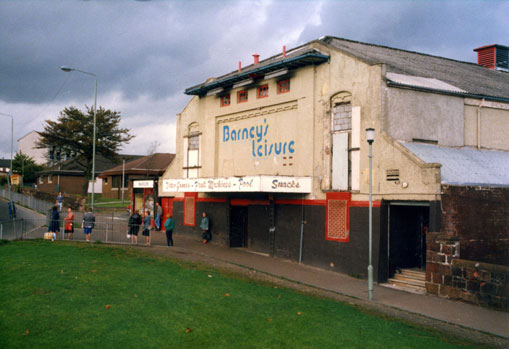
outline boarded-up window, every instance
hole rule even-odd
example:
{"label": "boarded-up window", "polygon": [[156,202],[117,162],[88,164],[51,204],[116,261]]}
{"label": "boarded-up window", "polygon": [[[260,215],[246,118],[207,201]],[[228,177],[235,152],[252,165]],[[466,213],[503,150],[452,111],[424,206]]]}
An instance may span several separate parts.
{"label": "boarded-up window", "polygon": [[333,117],[333,131],[337,131],[350,130],[352,129],[352,107],[351,103],[341,103],[333,106],[333,111],[332,109]]}
{"label": "boarded-up window", "polygon": [[195,225],[195,218],[196,200],[195,196],[186,196],[184,199],[184,225],[193,226]]}
{"label": "boarded-up window", "polygon": [[349,207],[350,193],[330,193],[327,198],[327,219],[326,240],[329,240],[345,242],[349,242]]}

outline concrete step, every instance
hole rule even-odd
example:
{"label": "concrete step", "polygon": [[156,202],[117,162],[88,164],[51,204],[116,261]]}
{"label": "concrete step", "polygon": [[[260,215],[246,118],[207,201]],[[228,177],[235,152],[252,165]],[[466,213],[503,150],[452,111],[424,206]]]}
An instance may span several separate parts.
{"label": "concrete step", "polygon": [[381,284],[381,286],[397,289],[408,292],[412,293],[421,294],[425,294],[427,290],[423,287],[412,285],[407,283],[401,282],[398,280],[393,279],[389,279],[388,282],[389,283]]}
{"label": "concrete step", "polygon": [[389,279],[389,282],[391,282],[410,285],[424,288],[425,286],[425,279],[423,278],[419,278],[409,277],[405,275],[401,274],[395,274],[393,278]]}
{"label": "concrete step", "polygon": [[423,271],[412,269],[401,269],[401,271],[400,275],[404,275],[409,277],[413,277],[417,279],[420,279],[425,280],[425,271]]}

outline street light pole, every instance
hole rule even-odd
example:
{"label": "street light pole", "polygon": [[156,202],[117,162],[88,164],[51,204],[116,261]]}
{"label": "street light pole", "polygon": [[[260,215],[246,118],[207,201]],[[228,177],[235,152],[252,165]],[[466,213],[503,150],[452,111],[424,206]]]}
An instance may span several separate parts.
{"label": "street light pole", "polygon": [[92,73],[73,68],[62,66],[61,70],[65,72],[70,72],[74,71],[89,75],[94,76],[95,80],[94,97],[94,105],[93,128],[93,143],[92,158],[93,156],[92,163],[92,199],[91,206],[94,210],[94,205],[95,183],[95,164],[96,142],[96,129],[97,95],[97,75]]}
{"label": "street light pole", "polygon": [[368,299],[372,301],[373,295],[373,277],[372,254],[372,157],[373,159],[372,150],[372,144],[374,141],[374,134],[375,130],[372,128],[366,128],[366,138],[369,145],[369,254],[368,277]]}

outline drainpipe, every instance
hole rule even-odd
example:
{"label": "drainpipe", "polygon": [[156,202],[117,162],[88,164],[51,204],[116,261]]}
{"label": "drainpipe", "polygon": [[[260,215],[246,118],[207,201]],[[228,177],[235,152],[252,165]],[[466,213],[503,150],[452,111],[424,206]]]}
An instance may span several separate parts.
{"label": "drainpipe", "polygon": [[481,118],[480,120],[481,114],[481,108],[483,107],[485,100],[484,98],[483,98],[477,109],[477,149],[480,150],[481,146]]}

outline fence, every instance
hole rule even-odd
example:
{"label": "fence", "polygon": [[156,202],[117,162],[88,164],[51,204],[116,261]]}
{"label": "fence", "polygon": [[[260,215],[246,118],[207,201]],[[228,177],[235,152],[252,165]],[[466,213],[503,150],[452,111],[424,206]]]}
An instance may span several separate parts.
{"label": "fence", "polygon": [[9,193],[9,190],[3,189],[0,192],[0,196],[10,201],[10,195],[12,195],[12,201],[17,204],[27,207],[35,211],[43,214],[47,214],[51,207],[55,205],[55,203],[53,203],[34,198],[34,197],[20,193],[13,192]]}
{"label": "fence", "polygon": [[[128,244],[166,245],[166,236],[164,231],[149,230],[149,239],[142,235],[143,226],[140,226],[137,237],[133,236],[128,237],[128,228],[127,220],[120,220],[112,222],[105,222],[104,217],[98,216],[91,234],[91,242],[99,241],[103,243]],[[13,240],[14,239],[42,239],[48,230],[50,219],[22,219],[0,222],[0,231],[2,235],[1,239]],[[81,220],[75,219],[73,224],[75,232],[71,235],[64,232],[65,223],[62,219],[58,221],[58,228],[55,235],[56,240],[66,240],[85,241],[86,237]]]}

